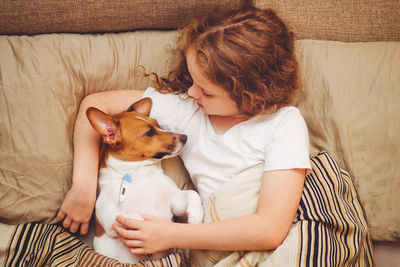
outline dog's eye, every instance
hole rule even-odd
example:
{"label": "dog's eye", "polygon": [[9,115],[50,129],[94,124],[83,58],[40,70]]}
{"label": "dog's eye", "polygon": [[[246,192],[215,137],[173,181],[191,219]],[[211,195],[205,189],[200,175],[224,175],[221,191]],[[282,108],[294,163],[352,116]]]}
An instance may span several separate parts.
{"label": "dog's eye", "polygon": [[127,111],[127,112],[131,112],[136,110],[132,107],[130,107]]}
{"label": "dog's eye", "polygon": [[153,128],[151,128],[151,129],[147,131],[144,135],[144,136],[151,137],[155,135],[156,135],[156,130]]}

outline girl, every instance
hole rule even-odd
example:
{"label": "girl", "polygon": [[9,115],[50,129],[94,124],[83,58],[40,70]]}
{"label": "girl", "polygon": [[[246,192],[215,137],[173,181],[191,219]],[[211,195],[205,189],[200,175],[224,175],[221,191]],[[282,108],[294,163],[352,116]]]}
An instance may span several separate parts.
{"label": "girl", "polygon": [[298,207],[302,192],[306,169],[310,168],[308,135],[306,125],[298,109],[290,105],[298,86],[297,63],[294,52],[293,35],[279,17],[271,10],[263,10],[248,6],[215,18],[203,19],[187,26],[182,30],[178,49],[182,57],[177,67],[165,78],[159,78],[156,74],[157,89],[149,88],[144,91],[111,91],[90,95],[83,100],[77,117],[74,138],[74,158],[73,185],[62,205],[58,217],[71,232],[75,232],[80,228],[81,235],[86,233],[96,197],[96,193],[99,146],[99,137],[92,129],[85,115],[87,107],[94,106],[108,113],[118,113],[143,96],[152,98],[153,104],[150,116],[154,118],[166,129],[184,133],[188,136],[188,141],[182,152],[181,156],[202,199],[206,199],[211,193],[240,171],[263,162],[264,170],[256,213],[216,223],[206,223],[195,225],[174,223],[143,214],[144,222],[118,216],[114,229],[133,254],[148,254],[171,248],[226,250],[270,250],[280,245],[289,231]]}

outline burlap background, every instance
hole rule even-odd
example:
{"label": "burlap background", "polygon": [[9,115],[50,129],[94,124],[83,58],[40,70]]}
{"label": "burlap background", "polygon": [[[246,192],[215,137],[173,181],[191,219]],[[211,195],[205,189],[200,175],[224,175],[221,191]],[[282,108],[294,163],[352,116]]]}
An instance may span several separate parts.
{"label": "burlap background", "polygon": [[[111,32],[126,31],[138,29],[174,29],[184,24],[193,17],[201,16],[208,13],[217,13],[219,8],[229,9],[249,0],[154,0],[150,1],[140,0],[87,1],[67,0],[63,1],[53,0],[37,0],[33,1],[19,0],[0,0],[0,34],[28,34],[74,32],[84,33],[91,32]],[[359,0],[355,1],[341,0],[328,1],[322,0],[254,0],[255,6],[275,8],[283,18],[289,22],[300,39],[309,39],[332,40],[349,42],[368,41],[400,41],[400,0]]]}
{"label": "burlap background", "polygon": [[89,0],[84,1],[70,0],[37,0],[33,1],[21,0],[9,1],[11,0],[0,0],[0,34],[18,34],[65,33],[110,32],[125,31],[139,29],[173,29],[188,22],[193,17],[198,17],[215,11],[220,8],[227,9],[231,9],[237,6],[241,0],[153,0],[149,1],[143,0]]}
{"label": "burlap background", "polygon": [[330,40],[349,42],[384,41],[400,41],[400,1],[396,0],[357,0],[355,1],[343,0],[254,0],[256,6],[273,8],[292,26],[299,39],[307,39]]}

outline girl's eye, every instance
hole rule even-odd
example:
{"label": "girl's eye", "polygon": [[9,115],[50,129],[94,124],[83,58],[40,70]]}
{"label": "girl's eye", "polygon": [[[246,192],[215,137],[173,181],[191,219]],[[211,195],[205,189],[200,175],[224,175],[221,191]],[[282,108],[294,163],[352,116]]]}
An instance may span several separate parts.
{"label": "girl's eye", "polygon": [[213,96],[209,94],[207,94],[203,89],[202,91],[204,95],[204,96],[209,97]]}
{"label": "girl's eye", "polygon": [[157,134],[156,133],[156,132],[154,128],[152,128],[145,133],[144,134],[143,136],[151,137]]}

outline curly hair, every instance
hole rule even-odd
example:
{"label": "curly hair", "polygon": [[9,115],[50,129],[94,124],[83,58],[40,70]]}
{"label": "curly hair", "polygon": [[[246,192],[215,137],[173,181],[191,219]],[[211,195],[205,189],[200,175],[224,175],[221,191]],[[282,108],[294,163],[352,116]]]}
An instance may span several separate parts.
{"label": "curly hair", "polygon": [[189,72],[186,60],[186,55],[189,49],[195,53],[197,63],[211,81],[228,92],[231,99],[235,102],[240,113],[249,116],[268,111],[275,110],[283,106],[291,104],[296,91],[299,87],[298,66],[294,48],[294,35],[272,9],[261,9],[251,6],[244,6],[236,10],[214,17],[207,17],[197,20],[180,30],[180,36],[177,43],[177,51],[180,58],[176,67],[165,77],[157,78],[156,83],[158,90],[163,93],[173,93],[177,94],[186,93],[191,86],[193,82]]}

